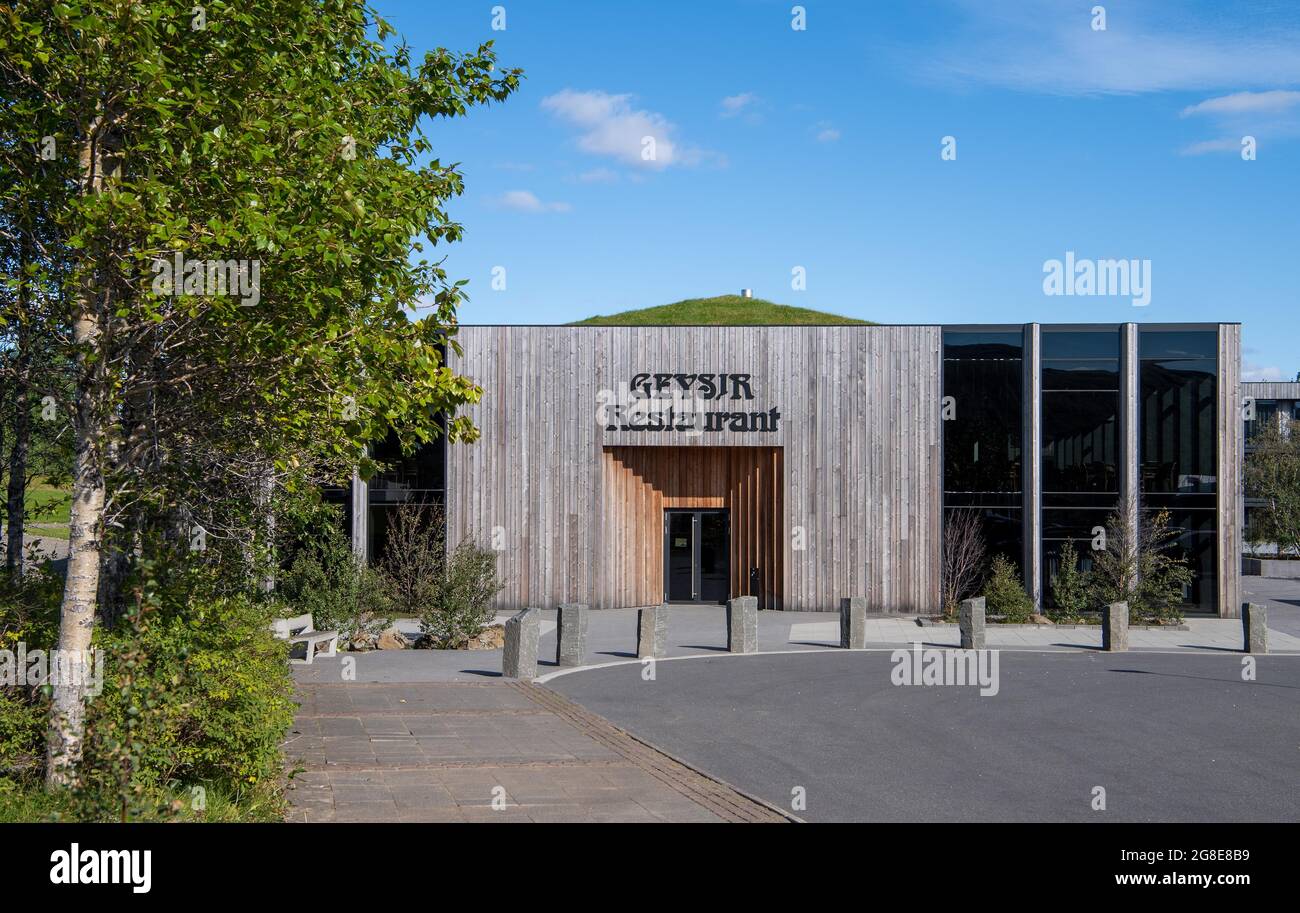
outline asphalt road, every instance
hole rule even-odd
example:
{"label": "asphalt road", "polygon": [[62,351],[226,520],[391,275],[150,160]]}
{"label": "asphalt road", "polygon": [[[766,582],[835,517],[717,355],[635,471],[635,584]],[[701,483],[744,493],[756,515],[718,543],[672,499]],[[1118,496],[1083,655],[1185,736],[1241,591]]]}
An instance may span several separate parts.
{"label": "asphalt road", "polygon": [[1242,576],[1242,601],[1260,603],[1267,606],[1269,627],[1296,636],[1300,636],[1300,580]]}
{"label": "asphalt road", "polygon": [[[805,789],[806,808],[795,812],[808,821],[1300,821],[1300,657],[1259,656],[1256,682],[1242,681],[1242,655],[1055,653],[1001,652],[999,693],[981,697],[976,687],[894,687],[890,651],[695,658],[657,663],[655,681],[644,681],[638,664],[573,673],[550,681],[551,687],[678,758],[770,803],[790,809],[795,787]],[[1106,810],[1093,810],[1095,788],[1104,787]]]}

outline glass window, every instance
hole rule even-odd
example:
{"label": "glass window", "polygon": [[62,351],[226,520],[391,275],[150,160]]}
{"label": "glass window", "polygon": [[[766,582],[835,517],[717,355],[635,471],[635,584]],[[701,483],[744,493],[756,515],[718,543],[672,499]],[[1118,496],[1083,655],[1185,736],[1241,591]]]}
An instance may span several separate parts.
{"label": "glass window", "polygon": [[1044,492],[1119,492],[1118,441],[1118,394],[1091,392],[1059,392],[1044,392],[1042,399],[1042,467]]}
{"label": "glass window", "polygon": [[1248,442],[1257,434],[1269,426],[1271,421],[1275,428],[1277,424],[1278,404],[1276,400],[1261,400],[1257,399],[1254,403],[1254,419],[1245,422],[1245,437]]}
{"label": "glass window", "polygon": [[1042,328],[1041,333],[1041,358],[1045,360],[1053,359],[1118,359],[1120,340],[1118,328],[1103,330],[1090,329],[1086,330],[1071,330],[1048,328]]}
{"label": "glass window", "polygon": [[1191,562],[1196,578],[1184,596],[1189,608],[1213,611],[1217,608],[1217,512],[1214,505],[1217,486],[1217,428],[1218,340],[1216,331],[1140,329],[1139,334],[1140,369],[1139,438],[1142,499],[1146,515],[1160,508],[1169,509],[1172,525],[1179,530],[1177,551]]}
{"label": "glass window", "polygon": [[944,503],[948,511],[967,507],[977,510],[982,518],[988,554],[1003,554],[1023,572],[1023,488],[1022,471],[1023,419],[1023,330],[994,328],[989,330],[944,330],[944,395],[952,399],[944,423]]}
{"label": "glass window", "polygon": [[1141,329],[1139,333],[1139,354],[1142,359],[1156,358],[1171,359],[1202,358],[1217,362],[1218,352],[1218,335],[1216,330],[1175,330]]}
{"label": "glass window", "polygon": [[1021,469],[1022,432],[1022,370],[1020,361],[985,361],[947,360],[944,366],[945,397],[952,397],[952,417],[944,423],[945,471],[945,489],[951,491],[978,492],[1017,492],[1022,490]]}
{"label": "glass window", "polygon": [[1023,330],[1011,330],[985,331],[944,330],[944,359],[960,358],[965,359],[1001,359],[1008,358],[1021,359],[1023,352]]}
{"label": "glass window", "polygon": [[1141,368],[1141,469],[1142,491],[1179,494],[1214,493],[1216,489],[1216,413],[1217,371],[1215,363],[1206,361],[1143,361]]}
{"label": "glass window", "polygon": [[1044,390],[1088,390],[1119,391],[1119,362],[1115,359],[1054,359],[1042,361],[1042,386]]}

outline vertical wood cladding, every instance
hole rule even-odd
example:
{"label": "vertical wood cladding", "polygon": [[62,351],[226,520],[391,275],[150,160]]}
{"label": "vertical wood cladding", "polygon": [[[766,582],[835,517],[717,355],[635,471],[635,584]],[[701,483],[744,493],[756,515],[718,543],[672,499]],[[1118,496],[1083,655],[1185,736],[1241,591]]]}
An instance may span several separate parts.
{"label": "vertical wood cladding", "polygon": [[1240,574],[1244,527],[1244,426],[1242,399],[1240,345],[1241,327],[1237,324],[1220,324],[1219,329],[1218,367],[1217,460],[1217,530],[1218,610],[1221,617],[1240,617],[1242,602]]}
{"label": "vertical wood cladding", "polygon": [[[655,498],[730,498],[734,575],[757,565],[769,574],[785,609],[835,611],[842,596],[864,595],[873,611],[913,612],[937,609],[941,534],[940,385],[941,329],[933,327],[468,327],[458,332],[463,355],[450,354],[450,365],[484,387],[483,401],[466,411],[483,433],[478,443],[448,447],[448,514],[450,544],[466,538],[504,543],[498,566],[507,585],[497,600],[502,608],[576,601],[599,607],[653,604],[662,596],[662,502],[656,515]],[[665,393],[700,375],[730,375],[723,397],[704,400],[702,410],[733,415],[693,431],[633,429],[609,403],[640,375],[670,375]],[[733,398],[736,374],[744,378],[753,399]],[[736,536],[737,523],[757,522],[752,535]],[[769,543],[761,531],[764,516],[777,528]],[[638,456],[623,448],[670,448]],[[718,454],[687,461],[694,448]],[[709,391],[702,382],[692,382],[693,396]],[[630,468],[642,464],[650,478]]]}
{"label": "vertical wood cladding", "polygon": [[[616,538],[612,554],[617,599],[624,605],[657,605],[663,598],[663,518],[665,508],[728,509],[730,525],[730,596],[758,595],[760,608],[781,608],[784,588],[781,510],[782,449],[774,447],[668,447],[613,447],[604,449],[604,490],[610,506],[611,526]],[[761,578],[757,592],[750,592],[750,568],[759,567]]]}

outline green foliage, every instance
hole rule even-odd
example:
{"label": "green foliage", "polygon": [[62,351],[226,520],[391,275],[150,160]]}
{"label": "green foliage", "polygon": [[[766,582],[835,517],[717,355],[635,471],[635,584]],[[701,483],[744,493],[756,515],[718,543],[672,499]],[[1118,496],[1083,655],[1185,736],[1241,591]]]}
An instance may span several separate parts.
{"label": "green foliage", "polygon": [[1095,552],[1089,588],[1092,606],[1097,610],[1106,605],[1123,601],[1129,604],[1130,620],[1134,623],[1167,623],[1181,620],[1185,589],[1195,580],[1189,560],[1178,552],[1179,530],[1170,527],[1170,513],[1166,510],[1142,511],[1137,531],[1132,530],[1131,509],[1117,511],[1108,518],[1106,529],[1106,548]]}
{"label": "green foliage", "polygon": [[276,593],[293,608],[287,614],[311,613],[316,630],[338,630],[346,636],[365,626],[367,617],[389,609],[383,582],[376,571],[364,565],[355,554],[335,515],[331,515],[328,521],[314,524],[308,538],[300,544],[289,570],[281,576]]}
{"label": "green foliage", "polygon": [[709,298],[689,299],[665,305],[603,316],[595,316],[578,322],[573,325],[636,326],[747,325],[870,325],[869,321],[775,303],[758,298],[746,298],[736,295],[724,295]]}
{"label": "green foliage", "polygon": [[435,602],[446,571],[445,517],[439,506],[405,503],[393,510],[389,520],[387,546],[381,565],[384,588],[390,599],[394,610],[407,616],[419,616]]}
{"label": "green foliage", "polygon": [[147,585],[136,588],[137,605],[115,632],[101,635],[98,644],[108,656],[103,692],[91,705],[83,770],[83,791],[97,807],[150,810],[149,801],[162,792],[206,784],[234,793],[278,780],[282,770],[281,743],[293,719],[292,682],[288,670],[286,645],[269,633],[276,607],[243,597],[195,598],[183,606],[169,607]]}
{"label": "green foliage", "polygon": [[[258,820],[275,818],[282,761],[280,746],[293,718],[292,686],[284,643],[273,638],[268,627],[278,607],[249,598],[207,595],[202,569],[146,562],[133,584],[130,608],[112,630],[99,629],[95,645],[105,656],[102,691],[90,700],[80,787],[53,799],[43,793],[44,738],[49,701],[42,688],[0,688],[0,820],[36,820],[52,815],[79,820]],[[61,582],[49,570],[37,570],[16,581],[0,577],[0,646],[13,650],[20,641],[29,651],[54,647],[57,641]],[[207,790],[207,810],[193,808],[194,786]]]}
{"label": "green foliage", "polygon": [[1261,499],[1262,505],[1252,511],[1252,523],[1248,533],[1252,544],[1276,543],[1280,552],[1300,556],[1300,426],[1293,424],[1289,437],[1283,435],[1276,423],[1270,422],[1251,439],[1252,449],[1247,455],[1244,470],[1247,496]]}
{"label": "green foliage", "polygon": [[477,632],[493,616],[492,601],[503,585],[496,572],[497,554],[463,539],[448,555],[428,602],[420,614],[422,632],[434,648],[452,648]]}
{"label": "green foliage", "polygon": [[1061,550],[1059,558],[1059,571],[1052,577],[1051,586],[1055,606],[1048,611],[1049,617],[1055,621],[1078,620],[1091,608],[1090,597],[1091,575],[1079,568],[1079,558],[1073,542],[1067,540]]}
{"label": "green foliage", "polygon": [[[31,569],[22,579],[0,574],[0,647],[16,655],[21,644],[29,651],[47,648],[55,643],[58,635],[58,612],[62,586],[59,578],[47,567]],[[17,686],[15,669],[15,686],[9,687],[0,684],[0,787],[10,778],[19,781],[40,777],[44,759],[44,740],[49,701],[42,689]]]}
{"label": "green foliage", "polygon": [[998,554],[992,560],[984,591],[987,615],[1000,616],[1006,623],[1019,623],[1027,621],[1033,613],[1033,602],[1024,590],[1018,570],[1005,556]]}

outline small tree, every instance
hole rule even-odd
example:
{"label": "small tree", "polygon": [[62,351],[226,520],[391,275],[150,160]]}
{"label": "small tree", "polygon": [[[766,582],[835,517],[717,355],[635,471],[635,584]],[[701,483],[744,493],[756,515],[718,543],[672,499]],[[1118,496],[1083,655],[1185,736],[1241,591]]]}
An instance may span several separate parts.
{"label": "small tree", "polygon": [[395,612],[418,617],[435,601],[447,560],[444,515],[439,505],[407,502],[391,511],[388,527],[387,546],[380,562],[385,588]]}
{"label": "small tree", "polygon": [[956,615],[960,601],[968,596],[978,588],[985,561],[986,548],[980,516],[976,511],[969,509],[960,509],[949,512],[944,528],[943,555],[941,570],[941,593],[944,615],[951,617]]}
{"label": "small tree", "polygon": [[1090,574],[1080,569],[1078,553],[1072,541],[1067,540],[1061,550],[1059,557],[1060,568],[1052,579],[1051,585],[1055,609],[1049,613],[1055,618],[1066,619],[1076,619],[1089,609],[1089,590]]}
{"label": "small tree", "polygon": [[426,606],[420,617],[422,631],[433,647],[451,648],[477,633],[493,615],[492,602],[503,585],[496,572],[496,553],[463,539],[448,557],[431,601]]}
{"label": "small tree", "polygon": [[1170,527],[1170,513],[1166,510],[1144,511],[1135,529],[1131,518],[1139,512],[1131,499],[1125,508],[1110,515],[1106,525],[1106,548],[1095,553],[1090,585],[1091,602],[1097,606],[1123,601],[1129,604],[1130,618],[1136,621],[1156,622],[1180,620],[1185,589],[1194,581],[1194,574],[1186,559],[1175,553],[1179,531]]}
{"label": "small tree", "polygon": [[1019,573],[1012,562],[1003,555],[999,554],[993,557],[984,591],[987,612],[994,616],[1001,616],[1005,621],[1014,623],[1027,621],[1033,613],[1033,602],[1024,590]]}
{"label": "small tree", "polygon": [[1247,494],[1265,501],[1262,507],[1255,511],[1249,533],[1253,544],[1275,543],[1280,553],[1300,554],[1300,429],[1293,428],[1289,436],[1283,435],[1277,424],[1270,423],[1251,439],[1253,448],[1245,460],[1245,483]]}

